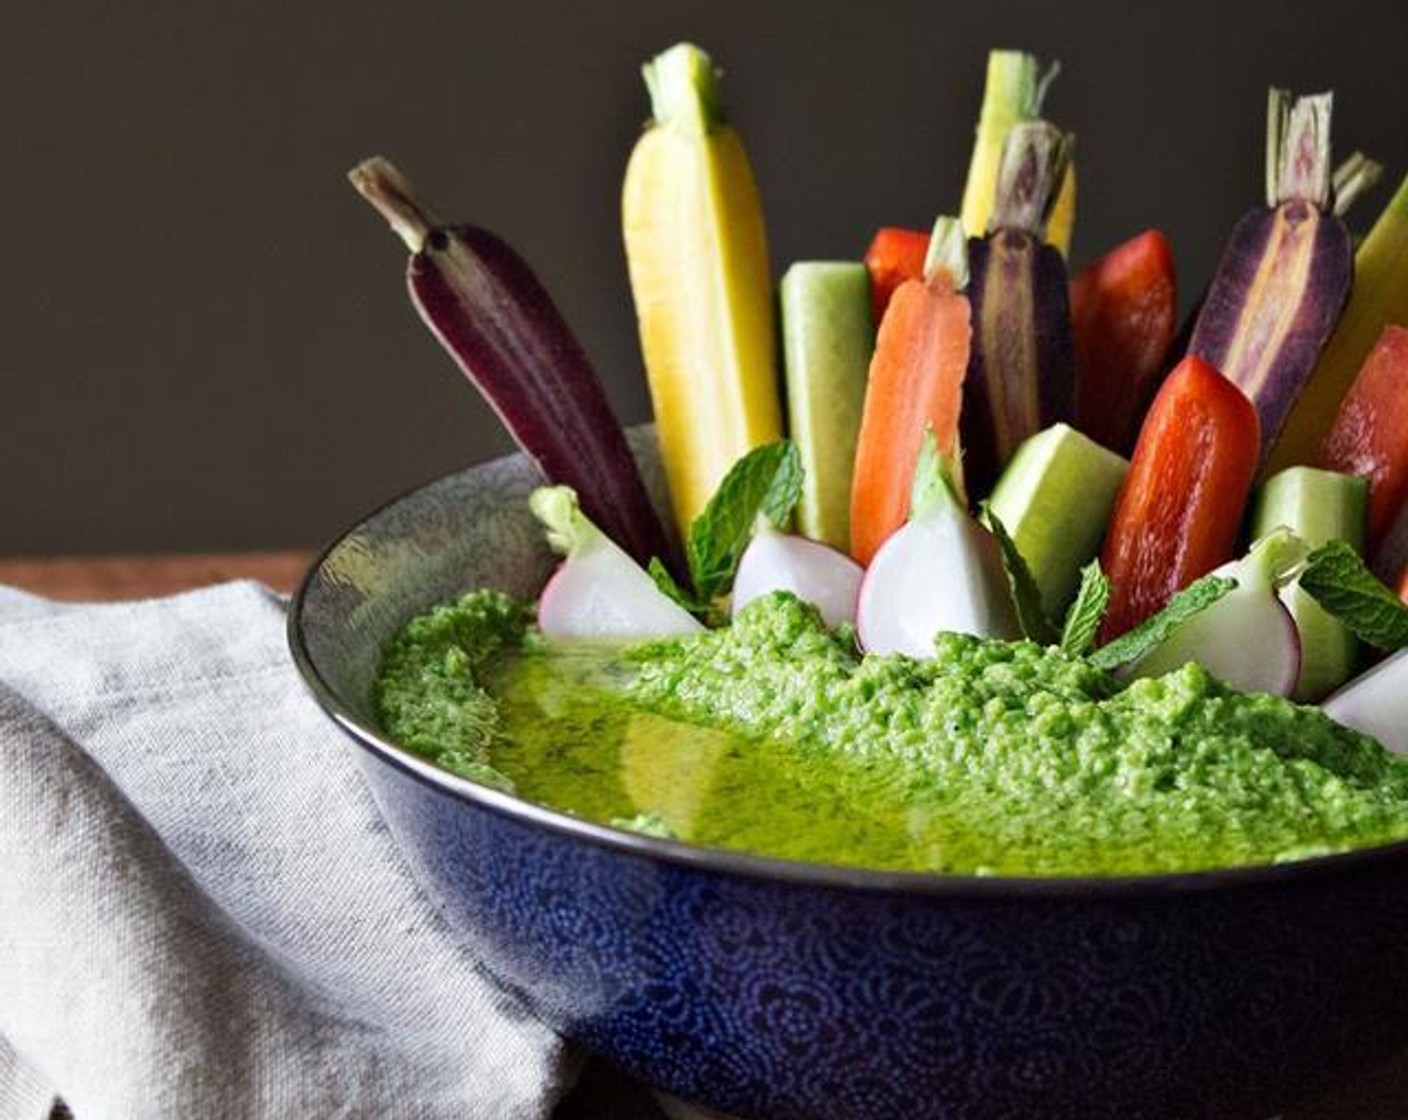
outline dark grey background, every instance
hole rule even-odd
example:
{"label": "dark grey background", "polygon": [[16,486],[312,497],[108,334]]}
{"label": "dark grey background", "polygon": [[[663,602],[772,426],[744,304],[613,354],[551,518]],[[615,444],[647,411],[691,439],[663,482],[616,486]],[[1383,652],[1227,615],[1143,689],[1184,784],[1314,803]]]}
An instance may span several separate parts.
{"label": "dark grey background", "polygon": [[[796,258],[857,256],[878,224],[927,225],[937,211],[957,207],[989,46],[1023,46],[1064,63],[1048,112],[1079,135],[1081,194],[1076,261],[1152,223],[1172,236],[1187,294],[1201,286],[1233,221],[1261,195],[1265,84],[1337,89],[1336,151],[1365,147],[1384,159],[1394,180],[1408,168],[1408,21],[1400,0],[1308,4],[1190,0],[1179,3],[868,2],[605,2],[205,4],[164,0],[135,4],[9,3],[0,22],[0,197],[6,222],[0,268],[0,554],[288,546],[318,543],[374,504],[433,475],[509,448],[490,413],[444,359],[405,303],[400,245],[343,181],[346,167],[377,150],[396,158],[447,214],[495,227],[532,261],[598,364],[621,416],[632,422],[648,414],[617,222],[621,172],[647,107],[638,63],[683,36],[709,48],[727,71],[726,100],[754,159],[767,211],[775,272]],[[1357,215],[1362,227],[1388,194],[1382,186]]]}

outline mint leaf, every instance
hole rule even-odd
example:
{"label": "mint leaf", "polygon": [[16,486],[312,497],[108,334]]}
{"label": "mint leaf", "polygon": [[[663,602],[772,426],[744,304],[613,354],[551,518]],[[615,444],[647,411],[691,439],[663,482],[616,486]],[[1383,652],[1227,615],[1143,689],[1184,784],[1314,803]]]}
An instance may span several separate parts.
{"label": "mint leaf", "polygon": [[734,464],[703,511],[692,523],[686,549],[690,574],[698,601],[707,603],[728,591],[742,554],[750,539],[760,515],[779,527],[785,525],[801,493],[802,469],[798,452],[792,442],[784,440],[753,449]]}
{"label": "mint leaf", "polygon": [[1054,626],[1046,616],[1042,606],[1040,592],[1026,563],[1001,521],[987,501],[980,506],[980,518],[997,541],[1019,623],[1026,638],[1043,645],[1057,644],[1058,636]]}
{"label": "mint leaf", "polygon": [[694,611],[698,606],[696,599],[676,581],[659,557],[652,557],[648,565],[647,570],[657,588],[670,599],[687,610]]}
{"label": "mint leaf", "polygon": [[771,446],[783,448],[778,461],[772,483],[765,494],[760,511],[762,516],[775,528],[782,530],[787,528],[793,511],[801,497],[804,478],[804,470],[797,447],[790,441],[782,441]]}
{"label": "mint leaf", "polygon": [[1109,671],[1136,660],[1164,641],[1179,627],[1236,588],[1236,580],[1221,576],[1208,575],[1199,579],[1174,595],[1163,609],[1133,629],[1097,650],[1089,656],[1090,662],[1098,668]]}
{"label": "mint leaf", "polygon": [[647,570],[657,588],[668,598],[697,617],[706,625],[712,627],[722,625],[725,620],[720,612],[711,603],[700,600],[677,582],[658,557],[652,557],[648,565]]}
{"label": "mint leaf", "polygon": [[1063,651],[1077,656],[1084,655],[1093,647],[1098,630],[1108,605],[1111,593],[1111,584],[1096,559],[1081,570],[1081,582],[1075,599],[1067,613],[1060,642]]}
{"label": "mint leaf", "polygon": [[1333,540],[1311,552],[1299,580],[1300,586],[1325,610],[1345,625],[1360,639],[1373,646],[1391,652],[1408,646],[1408,609],[1393,592],[1371,573],[1353,547],[1343,540]]}

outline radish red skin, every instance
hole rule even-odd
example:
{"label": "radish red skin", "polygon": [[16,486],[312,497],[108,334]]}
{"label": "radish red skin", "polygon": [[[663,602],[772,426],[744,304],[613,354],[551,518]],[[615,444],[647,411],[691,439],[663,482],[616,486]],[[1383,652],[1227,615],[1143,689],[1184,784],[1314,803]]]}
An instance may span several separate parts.
{"label": "radish red skin", "polygon": [[965,478],[974,496],[986,496],[1021,441],[1054,423],[1072,421],[1074,404],[1074,357],[1066,271],[1060,252],[1027,231],[1008,229],[969,242],[969,297],[973,310],[973,341],[962,415]]}
{"label": "radish red skin", "polygon": [[642,565],[655,555],[673,563],[676,559],[597,374],[544,287],[519,255],[494,233],[472,226],[434,229],[409,262],[407,280],[412,299],[425,322],[468,379],[481,391],[510,432],[550,481],[573,487],[586,515]]}

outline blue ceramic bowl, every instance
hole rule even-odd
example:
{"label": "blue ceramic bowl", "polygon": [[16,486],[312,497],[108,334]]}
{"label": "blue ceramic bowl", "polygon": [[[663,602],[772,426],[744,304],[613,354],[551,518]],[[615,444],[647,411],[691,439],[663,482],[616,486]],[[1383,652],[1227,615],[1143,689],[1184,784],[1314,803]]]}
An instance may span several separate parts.
{"label": "blue ceramic bowl", "polygon": [[384,640],[410,615],[477,585],[534,594],[552,563],[525,505],[534,477],[515,457],[449,476],[391,503],[339,539],[316,563],[291,606],[290,632],[295,658],[320,703],[357,744],[371,788],[397,841],[452,923],[493,972],[558,1029],[635,1075],[678,1096],[755,1120],[971,1118],[975,1120],[1259,1119],[1408,1044],[1408,844],[1276,867],[1121,879],[984,879],[877,872],[784,862],[642,837],[551,811],[445,773],[384,739],[370,710],[369,693]]}

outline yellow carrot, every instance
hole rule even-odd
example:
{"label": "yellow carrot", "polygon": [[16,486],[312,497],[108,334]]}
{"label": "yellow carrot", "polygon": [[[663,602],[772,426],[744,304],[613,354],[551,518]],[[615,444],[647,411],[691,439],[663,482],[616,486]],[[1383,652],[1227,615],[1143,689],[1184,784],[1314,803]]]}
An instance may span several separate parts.
{"label": "yellow carrot", "polygon": [[1075,162],[1072,155],[1048,220],[1046,235],[1047,242],[1057,249],[1064,257],[1069,258],[1070,249],[1074,228],[1077,195]]}
{"label": "yellow carrot", "polygon": [[[985,90],[962,204],[961,221],[969,237],[985,237],[997,193],[998,172],[1008,132],[1014,124],[1039,117],[1045,93],[1060,67],[1054,63],[1042,75],[1037,59],[1026,51],[996,50],[989,52]],[[1070,166],[1048,222],[1047,240],[1065,256],[1069,251],[1075,215],[1076,191],[1074,165]]]}
{"label": "yellow carrot", "polygon": [[1293,408],[1270,457],[1266,470],[1270,474],[1293,465],[1313,464],[1322,441],[1336,417],[1338,408],[1386,325],[1408,325],[1408,223],[1408,176],[1355,253],[1355,274],[1349,300],[1306,385]]}
{"label": "yellow carrot", "polygon": [[720,115],[718,74],[708,56],[690,44],[678,44],[643,67],[654,115],[631,155],[623,191],[623,229],[633,295],[663,461],[677,521],[683,533],[703,507],[730,466],[751,448],[781,438],[781,413],[776,385],[773,298],[760,200],[752,170],[737,133]]}

